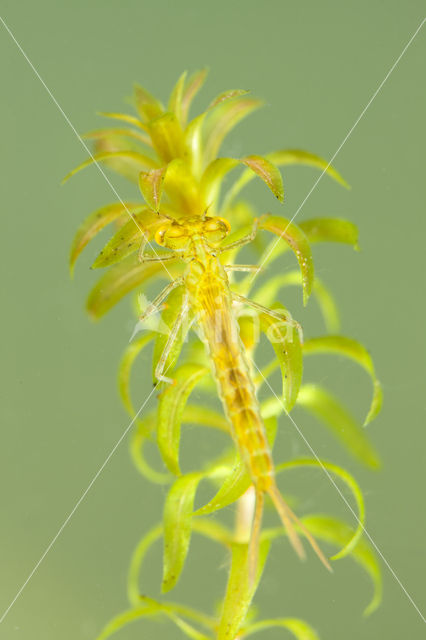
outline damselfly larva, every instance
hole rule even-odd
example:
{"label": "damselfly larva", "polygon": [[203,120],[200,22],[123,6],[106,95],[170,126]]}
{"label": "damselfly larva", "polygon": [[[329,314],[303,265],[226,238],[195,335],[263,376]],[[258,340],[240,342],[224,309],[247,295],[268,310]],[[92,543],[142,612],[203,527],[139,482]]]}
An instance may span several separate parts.
{"label": "damselfly larva", "polygon": [[[304,550],[294,524],[302,531],[325,566],[330,570],[330,565],[313,538],[282,497],[276,485],[273,460],[257,398],[249,364],[239,334],[239,326],[232,303],[237,300],[281,321],[285,319],[283,315],[233,293],[228,280],[227,270],[238,270],[239,265],[227,265],[222,263],[220,254],[253,241],[258,230],[258,219],[254,221],[251,233],[233,243],[221,246],[230,230],[229,221],[219,217],[210,217],[206,214],[178,219],[169,218],[156,230],[155,239],[160,246],[170,250],[165,256],[149,256],[150,261],[182,259],[187,265],[183,276],[173,281],[157,298],[156,305],[162,303],[174,287],[181,286],[184,292],[181,312],[177,317],[155,371],[158,381],[173,383],[172,379],[165,376],[164,368],[186,316],[190,314],[197,324],[211,360],[219,393],[232,435],[255,488],[256,496],[256,507],[250,542],[250,568],[252,575],[255,568],[265,494],[270,495],[295,550],[300,557],[304,558]],[[157,309],[154,304],[140,319],[143,320]],[[140,258],[143,262],[145,257],[142,252]]]}

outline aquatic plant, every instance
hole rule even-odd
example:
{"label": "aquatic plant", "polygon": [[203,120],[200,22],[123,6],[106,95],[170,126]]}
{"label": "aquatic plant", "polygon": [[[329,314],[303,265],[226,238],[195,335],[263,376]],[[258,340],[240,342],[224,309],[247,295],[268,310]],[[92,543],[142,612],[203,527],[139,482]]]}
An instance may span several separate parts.
{"label": "aquatic plant", "polygon": [[[99,319],[127,295],[135,292],[139,319],[119,369],[119,388],[124,405],[136,423],[131,440],[131,454],[136,467],[149,481],[169,486],[162,522],[144,535],[132,557],[128,581],[129,609],[115,617],[97,638],[103,640],[130,623],[146,617],[166,617],[191,639],[240,640],[275,625],[286,629],[299,639],[317,639],[316,631],[304,621],[291,617],[257,621],[252,602],[274,540],[286,535],[298,555],[304,557],[303,539],[307,540],[326,567],[331,568],[321,544],[337,548],[331,562],[350,555],[369,573],[375,590],[365,613],[371,613],[381,601],[381,579],[377,559],[363,535],[365,516],[363,494],[352,475],[334,462],[317,458],[290,458],[276,465],[271,455],[280,416],[293,421],[289,412],[297,405],[316,416],[360,463],[376,469],[379,460],[362,427],[334,394],[317,384],[302,383],[303,357],[336,353],[354,361],[369,374],[374,389],[365,425],[380,411],[382,394],[370,355],[360,343],[339,333],[339,315],[331,292],[314,274],[311,243],[340,242],[358,249],[358,236],[355,224],[340,218],[313,218],[296,223],[278,214],[257,216],[249,203],[240,199],[240,192],[254,177],[262,180],[281,204],[285,198],[280,166],[303,165],[319,168],[342,186],[348,186],[340,174],[321,157],[301,150],[283,149],[263,156],[223,157],[219,155],[223,140],[239,122],[263,104],[243,90],[226,91],[215,98],[203,112],[189,121],[188,116],[192,101],[205,82],[205,70],[188,77],[184,72],[172,91],[167,107],[137,84],[134,93],[135,114],[103,113],[121,126],[89,132],[86,137],[94,141],[94,155],[71,172],[67,178],[96,161],[136,182],[144,201],[118,201],[94,211],[79,228],[71,248],[70,269],[90,240],[109,224],[115,231],[94,262],[92,269],[107,269],[92,291],[86,305],[91,318]],[[171,591],[182,575],[193,532],[225,547],[231,559],[226,593],[217,612],[204,613],[182,604],[141,595],[139,581],[143,562],[152,545],[163,538],[163,592]],[[341,520],[320,513],[298,517],[278,488],[277,480],[292,470],[317,467],[350,491],[357,509],[358,525],[354,529]],[[214,460],[194,460],[193,469],[181,468],[181,427],[187,424],[223,431],[227,443],[225,451]],[[305,339],[301,327],[280,301],[281,291],[290,286],[300,286],[305,305],[312,293],[318,302],[328,334]],[[130,379],[134,364],[151,345],[153,386],[160,391],[156,410],[141,417],[131,398]],[[298,263],[298,269],[272,273],[266,268],[291,250]],[[262,516],[269,499],[276,508],[281,522],[274,528],[264,526]],[[237,507],[233,529],[213,516],[235,502]],[[202,480],[213,486],[210,501],[195,508],[196,494]],[[170,281],[151,303],[146,298],[146,286],[163,278]],[[261,369],[257,364],[259,347],[264,351],[265,338],[272,346],[273,359]],[[162,470],[154,468],[146,447],[155,441],[165,466]],[[277,396],[268,379],[278,369],[282,372],[282,394]],[[241,264],[238,257],[247,244],[254,264]],[[229,187],[227,176],[240,168],[240,172]],[[212,401],[220,396],[223,412]],[[202,401],[193,400],[197,388]],[[266,398],[258,400],[260,387]]]}

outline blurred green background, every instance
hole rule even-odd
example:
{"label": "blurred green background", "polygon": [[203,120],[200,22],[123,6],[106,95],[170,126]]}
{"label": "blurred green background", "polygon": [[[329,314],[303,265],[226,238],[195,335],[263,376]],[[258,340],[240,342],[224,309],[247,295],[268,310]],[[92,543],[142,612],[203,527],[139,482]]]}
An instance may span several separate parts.
{"label": "blurred green background", "polygon": [[[79,222],[93,209],[115,199],[95,167],[62,187],[61,178],[85,156],[81,145],[4,28],[0,27],[2,153],[0,178],[2,186],[2,420],[0,460],[2,525],[0,531],[0,610],[4,611],[129,422],[116,393],[116,368],[134,321],[128,300],[98,324],[90,323],[84,312],[84,298],[97,275],[87,270],[97,247],[88,248],[71,282],[66,265],[70,243]],[[306,2],[238,0],[217,2],[148,0],[71,2],[2,0],[1,14],[79,132],[105,125],[95,112],[121,110],[135,80],[165,98],[180,72],[209,66],[211,76],[195,106],[202,107],[221,90],[241,86],[266,99],[267,106],[239,126],[222,150],[227,154],[262,153],[277,148],[300,147],[330,158],[423,18],[421,1]],[[352,462],[319,425],[297,410],[294,417],[321,456],[342,463],[356,475],[366,494],[369,532],[420,609],[424,604],[424,470],[425,432],[424,165],[425,33],[423,29],[338,155],[335,164],[352,186],[349,192],[323,177],[297,218],[319,215],[348,217],[359,225],[362,252],[329,245],[315,251],[317,271],[332,289],[341,305],[343,332],[364,342],[372,351],[385,394],[384,411],[368,430],[382,457],[383,469],[375,474]],[[141,534],[159,520],[165,491],[142,480],[131,464],[126,440],[118,450],[0,627],[2,640],[91,640],[111,616],[126,607],[125,580],[130,555]],[[369,620],[361,617],[372,591],[367,576],[348,558],[335,565],[335,575],[327,575],[316,560],[301,565],[284,543],[276,547],[255,602],[264,616],[301,616],[317,628],[324,640],[422,638],[423,624],[417,612],[384,565],[384,604]],[[226,580],[226,558],[221,551],[195,539],[181,584],[171,597],[213,610]],[[338,390],[361,419],[367,409],[371,389],[362,371],[338,358],[308,364],[307,379],[319,380]],[[247,192],[257,207],[292,217],[319,174],[307,168],[290,168],[283,173],[288,198],[282,209],[260,185]],[[321,510],[323,503],[351,523],[353,518],[324,475],[311,473],[301,480],[305,487],[300,510]],[[180,632],[166,624],[141,623],[126,630],[119,638],[180,638]],[[311,336],[324,330],[314,309],[302,312],[298,296],[282,297]],[[308,455],[302,441],[283,418],[278,452]],[[149,559],[143,590],[156,597],[160,589],[160,548]],[[144,363],[135,396],[142,403],[150,388]],[[201,443],[189,433],[184,439],[189,455],[196,455]],[[124,198],[134,193],[133,187],[114,177],[112,181]],[[284,630],[264,633],[265,639],[284,637]]]}

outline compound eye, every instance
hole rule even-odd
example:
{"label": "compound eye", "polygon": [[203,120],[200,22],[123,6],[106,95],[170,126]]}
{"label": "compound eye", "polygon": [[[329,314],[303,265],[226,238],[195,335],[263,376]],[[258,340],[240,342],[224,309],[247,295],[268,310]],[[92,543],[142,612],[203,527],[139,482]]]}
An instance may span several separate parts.
{"label": "compound eye", "polygon": [[228,234],[231,228],[229,223],[226,219],[218,217],[214,217],[206,220],[204,224],[203,230],[208,239],[212,243],[218,243],[222,241]]}

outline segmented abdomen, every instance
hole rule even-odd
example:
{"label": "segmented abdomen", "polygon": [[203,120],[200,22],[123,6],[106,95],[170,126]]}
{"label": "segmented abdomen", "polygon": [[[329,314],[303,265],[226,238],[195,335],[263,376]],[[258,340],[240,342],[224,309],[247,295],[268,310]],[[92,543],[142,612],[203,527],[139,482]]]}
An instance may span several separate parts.
{"label": "segmented abdomen", "polygon": [[233,438],[247,467],[253,482],[260,491],[267,491],[273,482],[273,462],[250,371],[239,336],[239,327],[233,312],[228,283],[218,274],[210,273],[198,283],[196,295],[191,295],[193,306],[210,358],[213,363],[220,396],[231,427]]}

